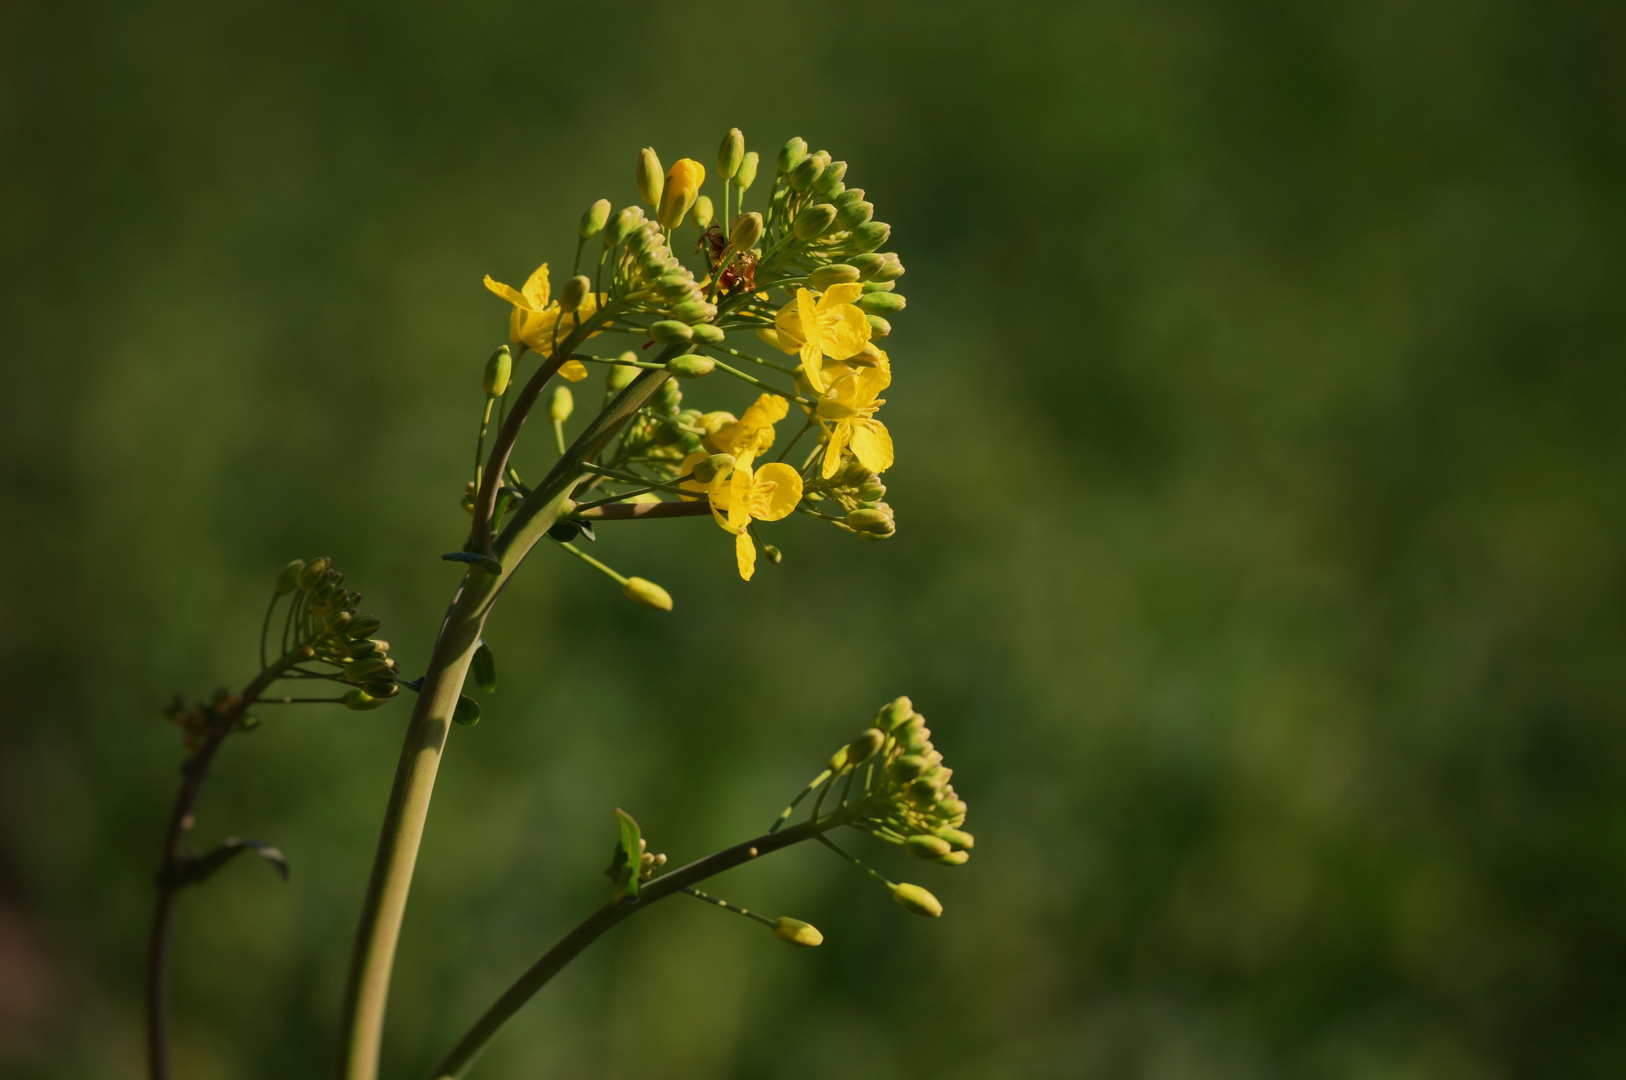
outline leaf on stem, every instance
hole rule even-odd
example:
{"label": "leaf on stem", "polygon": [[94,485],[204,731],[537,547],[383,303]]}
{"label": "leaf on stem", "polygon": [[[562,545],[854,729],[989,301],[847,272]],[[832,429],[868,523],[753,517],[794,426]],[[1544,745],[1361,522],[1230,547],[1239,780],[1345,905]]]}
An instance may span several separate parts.
{"label": "leaf on stem", "polygon": [[289,868],[283,853],[273,845],[249,838],[229,837],[218,846],[205,854],[190,861],[182,868],[180,876],[183,883],[201,883],[243,851],[252,850],[273,867],[285,883],[289,878]]}
{"label": "leaf on stem", "polygon": [[640,828],[634,818],[617,807],[615,811],[620,827],[620,836],[612,856],[612,861],[606,872],[614,884],[614,899],[618,902],[638,899],[639,871],[643,847]]}
{"label": "leaf on stem", "polygon": [[474,654],[472,665],[472,673],[476,683],[482,690],[488,693],[494,692],[497,687],[497,673],[493,651],[483,640]]}

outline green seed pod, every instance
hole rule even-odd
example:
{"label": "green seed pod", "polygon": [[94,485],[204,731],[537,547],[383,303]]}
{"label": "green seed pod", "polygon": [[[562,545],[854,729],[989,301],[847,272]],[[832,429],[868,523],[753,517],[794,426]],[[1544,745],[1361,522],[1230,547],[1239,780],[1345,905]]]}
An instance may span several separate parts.
{"label": "green seed pod", "polygon": [[855,267],[845,264],[830,264],[813,269],[808,280],[811,288],[821,291],[833,285],[858,281],[859,273]]}
{"label": "green seed pod", "polygon": [[799,947],[816,947],[822,944],[823,936],[816,928],[806,922],[786,917],[779,917],[773,932],[777,939]]}
{"label": "green seed pod", "polygon": [[858,299],[857,306],[867,314],[890,315],[902,310],[906,307],[906,301],[903,296],[894,292],[867,292]]}
{"label": "green seed pod", "polygon": [[870,280],[885,266],[886,260],[883,255],[871,252],[855,256],[850,261],[851,265],[858,269],[861,279]]}
{"label": "green seed pod", "polygon": [[893,531],[895,527],[892,516],[878,509],[863,509],[850,512],[845,519],[847,526],[857,532]]}
{"label": "green seed pod", "polygon": [[593,203],[584,213],[579,224],[579,237],[584,240],[596,234],[605,227],[612,206],[608,199],[600,199]]}
{"label": "green seed pod", "polygon": [[881,746],[885,740],[885,734],[876,728],[868,728],[848,744],[847,750],[848,760],[855,765],[868,760]]}
{"label": "green seed pod", "polygon": [[789,180],[792,187],[799,191],[808,191],[824,170],[824,163],[816,154],[804,158],[790,171]]}
{"label": "green seed pod", "polygon": [[849,244],[854,250],[865,253],[874,251],[886,243],[890,236],[890,228],[888,224],[871,220],[852,230]]}
{"label": "green seed pod", "polygon": [[487,397],[500,397],[505,393],[510,383],[512,368],[512,356],[508,345],[503,345],[493,353],[486,364],[482,379],[482,390]]}
{"label": "green seed pod", "polygon": [[725,179],[733,178],[742,163],[744,155],[744,140],[742,132],[737,128],[731,128],[722,141],[718,152],[717,163],[718,174]]}
{"label": "green seed pod", "polygon": [[892,894],[896,903],[905,910],[913,914],[934,918],[941,916],[943,909],[941,903],[928,891],[918,886],[905,883],[895,887]]}
{"label": "green seed pod", "polygon": [[675,320],[660,320],[650,326],[649,331],[651,338],[655,341],[668,344],[679,343],[686,343],[692,339],[692,331],[687,323]]}
{"label": "green seed pod", "polygon": [[375,698],[359,688],[348,691],[343,697],[343,703],[347,709],[358,711],[365,711],[380,707],[385,703],[382,699]]}
{"label": "green seed pod", "polygon": [[704,323],[715,317],[717,313],[716,307],[701,299],[693,299],[677,304],[671,308],[671,314],[677,319],[687,324]]}
{"label": "green seed pod", "polygon": [[672,611],[673,601],[669,593],[659,585],[639,577],[632,577],[623,585],[623,592],[626,597],[643,606],[660,611]]}
{"label": "green seed pod", "polygon": [[750,188],[757,174],[759,161],[759,155],[755,152],[749,152],[744,155],[740,167],[732,180],[736,188],[742,192]]}
{"label": "green seed pod", "polygon": [[698,229],[703,231],[711,225],[713,218],[713,206],[712,201],[708,196],[700,195],[696,200],[690,214],[690,221]]}
{"label": "green seed pod", "polygon": [[624,389],[637,377],[640,371],[634,364],[637,358],[635,353],[629,350],[621,355],[620,359],[621,363],[610,368],[606,381],[607,389],[613,392],[618,392]]}
{"label": "green seed pod", "polygon": [[875,720],[875,726],[884,732],[890,732],[906,722],[913,715],[912,702],[907,696],[901,696],[880,709]]}
{"label": "green seed pod", "polygon": [[631,206],[620,211],[603,233],[603,243],[606,248],[613,247],[625,240],[647,219],[641,207]]}
{"label": "green seed pod", "polygon": [[811,241],[821,236],[831,228],[835,220],[836,214],[835,208],[829,203],[819,203],[808,207],[798,214],[793,223],[793,228],[797,237],[805,241]]}
{"label": "green seed pod", "polygon": [[894,253],[881,253],[882,265],[873,276],[874,280],[881,281],[893,281],[905,274],[905,269],[898,256]]}
{"label": "green seed pod", "polygon": [[290,561],[278,574],[274,586],[274,594],[278,596],[286,595],[299,587],[299,581],[306,564],[301,558]]}
{"label": "green seed pod", "polygon": [[569,419],[573,411],[573,396],[568,387],[559,386],[554,391],[549,404],[549,412],[550,420],[562,422]]}
{"label": "green seed pod", "polygon": [[871,221],[874,211],[874,205],[864,200],[857,200],[838,205],[837,223],[840,228],[848,230],[853,230]]}
{"label": "green seed pod", "polygon": [[312,560],[307,563],[299,574],[296,583],[298,588],[303,591],[308,591],[323,583],[331,566],[331,561],[329,557],[324,556]]}
{"label": "green seed pod", "polygon": [[710,374],[715,370],[716,361],[709,357],[692,354],[685,354],[672,358],[666,365],[667,370],[678,378],[699,378]]}
{"label": "green seed pod", "polygon": [[877,315],[866,314],[865,318],[871,329],[871,339],[883,339],[889,336],[891,332],[891,325],[887,320]]}
{"label": "green seed pod", "polygon": [[961,866],[969,861],[970,853],[965,850],[953,851],[930,860],[935,863],[946,866]]}
{"label": "green seed pod", "polygon": [[812,187],[815,192],[828,198],[837,193],[842,185],[842,181],[847,170],[847,163],[843,161],[834,161],[828,163],[820,173]]}
{"label": "green seed pod", "polygon": [[707,323],[702,323],[692,327],[694,341],[705,344],[720,344],[725,338],[725,333],[720,327]]}
{"label": "green seed pod", "polygon": [[789,173],[798,166],[808,156],[806,141],[799,137],[794,137],[788,140],[778,155],[777,168],[780,173]]}
{"label": "green seed pod", "polygon": [[893,762],[888,768],[888,776],[895,782],[900,784],[909,782],[916,778],[926,768],[928,763],[923,756],[916,754],[906,754]]}
{"label": "green seed pod", "polygon": [[658,206],[664,186],[665,175],[658,156],[653,148],[646,147],[640,152],[636,168],[636,180],[641,198],[645,204],[652,208]]}
{"label": "green seed pod", "polygon": [[374,616],[362,616],[351,621],[346,629],[347,635],[353,639],[365,638],[369,637],[381,627],[382,623],[380,619]]}
{"label": "green seed pod", "polygon": [[735,463],[735,456],[725,453],[718,453],[709,456],[696,463],[692,470],[693,477],[698,483],[709,484],[721,472],[732,469]]}
{"label": "green seed pod", "polygon": [[494,692],[497,687],[497,674],[494,655],[489,646],[482,641],[475,652],[471,664],[471,673],[477,685],[487,693]]}
{"label": "green seed pod", "polygon": [[908,853],[920,858],[937,858],[950,853],[951,849],[949,843],[936,836],[927,834],[909,836],[904,845]]}
{"label": "green seed pod", "polygon": [[948,843],[954,851],[968,851],[974,848],[974,838],[972,834],[950,827],[944,827],[934,830],[934,834]]}
{"label": "green seed pod", "polygon": [[762,215],[756,211],[740,215],[734,222],[731,237],[731,246],[738,251],[751,251],[762,237],[764,226]]}
{"label": "green seed pod", "polygon": [[578,275],[571,278],[562,289],[559,296],[560,309],[564,312],[573,313],[582,305],[592,288],[592,280],[585,275]]}
{"label": "green seed pod", "polygon": [[763,553],[770,563],[774,565],[779,565],[782,561],[783,556],[781,550],[775,546],[767,543],[763,548]]}
{"label": "green seed pod", "polygon": [[453,721],[462,726],[474,726],[479,722],[481,714],[480,706],[476,700],[466,695],[461,695],[454,709]]}

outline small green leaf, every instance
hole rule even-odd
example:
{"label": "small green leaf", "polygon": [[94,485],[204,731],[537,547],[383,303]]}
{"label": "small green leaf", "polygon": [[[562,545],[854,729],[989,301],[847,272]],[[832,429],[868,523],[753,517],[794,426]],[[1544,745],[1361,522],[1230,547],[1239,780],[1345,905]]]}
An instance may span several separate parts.
{"label": "small green leaf", "polygon": [[637,900],[639,883],[639,867],[643,848],[640,829],[636,821],[629,814],[618,808],[614,811],[619,821],[620,835],[608,873],[614,884],[614,900]]}
{"label": "small green leaf", "polygon": [[482,641],[474,654],[472,665],[472,674],[477,685],[487,693],[494,692],[497,688],[497,672],[493,653],[488,644]]}
{"label": "small green leaf", "polygon": [[466,695],[461,695],[455,708],[453,718],[456,723],[463,726],[474,726],[479,722],[481,713],[479,705],[474,699]]}
{"label": "small green leaf", "polygon": [[272,866],[284,881],[288,880],[289,868],[283,853],[276,847],[264,842],[247,838],[229,837],[218,846],[207,853],[187,863],[181,872],[181,880],[186,883],[202,883],[221,867],[245,850],[252,850]]}

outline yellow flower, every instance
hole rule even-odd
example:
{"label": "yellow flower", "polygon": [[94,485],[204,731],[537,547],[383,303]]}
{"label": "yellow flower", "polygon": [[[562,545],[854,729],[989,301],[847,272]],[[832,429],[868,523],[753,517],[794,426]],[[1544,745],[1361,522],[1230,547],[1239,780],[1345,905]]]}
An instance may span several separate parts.
{"label": "yellow flower", "polygon": [[[512,304],[510,332],[512,343],[535,351],[545,357],[551,356],[556,334],[560,338],[567,336],[577,325],[578,316],[584,321],[598,310],[599,298],[589,293],[578,312],[561,313],[558,303],[549,303],[550,291],[548,266],[543,264],[529,276],[521,291],[496,281],[488,275],[484,278],[484,285],[493,293]],[[581,381],[588,373],[580,361],[568,360],[560,367],[560,374],[572,381]]]}
{"label": "yellow flower", "polygon": [[821,419],[834,421],[821,470],[825,479],[833,477],[840,468],[843,449],[849,448],[864,467],[878,474],[893,465],[894,455],[892,440],[884,424],[872,417],[885,401],[877,396],[891,383],[888,366],[861,369],[838,380],[818,402],[817,412]]}
{"label": "yellow flower", "polygon": [[857,282],[832,285],[815,301],[813,294],[805,288],[797,290],[796,300],[781,309],[776,318],[777,345],[784,351],[800,353],[802,372],[816,393],[824,393],[831,381],[824,375],[822,357],[827,356],[835,360],[845,360],[862,352],[871,339],[871,328],[864,314],[854,303],[862,294],[863,286]]}
{"label": "yellow flower", "polygon": [[733,469],[714,478],[709,493],[713,515],[724,530],[735,534],[736,559],[741,579],[749,581],[753,575],[756,558],[756,548],[746,530],[752,520],[777,521],[792,513],[800,501],[803,489],[801,478],[794,468],[783,463],[772,462],[754,470],[750,454],[738,459]]}
{"label": "yellow flower", "polygon": [[705,167],[693,159],[684,158],[676,162],[668,172],[659,198],[657,221],[667,229],[675,228],[684,218],[697,200],[699,190],[705,179]]}
{"label": "yellow flower", "polygon": [[761,453],[771,446],[775,437],[774,423],[785,418],[788,412],[788,401],[779,395],[762,394],[745,412],[741,418],[717,428],[701,440],[708,453],[729,453],[737,458],[747,454],[753,456]]}

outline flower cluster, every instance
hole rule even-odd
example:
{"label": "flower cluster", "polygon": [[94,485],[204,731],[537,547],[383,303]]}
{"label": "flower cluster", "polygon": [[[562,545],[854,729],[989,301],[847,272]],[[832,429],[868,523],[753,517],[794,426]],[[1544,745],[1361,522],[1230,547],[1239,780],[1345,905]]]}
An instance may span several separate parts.
{"label": "flower cluster", "polygon": [[[588,462],[567,510],[578,525],[602,518],[678,516],[682,509],[650,512],[637,503],[692,502],[733,538],[739,574],[748,581],[756,569],[759,527],[800,511],[870,540],[894,535],[896,520],[877,477],[894,463],[893,441],[878,414],[891,381],[890,357],[879,345],[906,304],[895,285],[905,270],[896,253],[878,251],[891,236],[860,188],[846,187],[847,165],[795,138],[784,145],[761,209],[745,209],[760,164],[736,128],[725,137],[716,158],[717,201],[705,193],[709,170],[687,157],[664,171],[654,148],[640,151],[633,174],[641,203],[617,210],[601,198],[582,215],[573,277],[554,299],[546,263],[516,289],[487,277],[485,286],[509,303],[513,362],[531,350],[567,380],[584,380],[591,365],[607,366],[605,406],[643,371],[660,371],[669,377],[604,450]],[[686,407],[677,379],[741,382],[756,399],[740,409]],[[504,471],[491,527],[531,492],[514,469]],[[589,351],[589,339],[618,334],[631,336],[635,347],[610,356]],[[493,400],[505,407],[506,374],[498,390],[486,379],[488,421]],[[480,483],[479,462],[463,503],[472,512]],[[775,428],[794,412],[797,427],[786,442]],[[567,448],[561,420],[555,413],[560,452]],[[777,547],[763,545],[771,563],[783,557]],[[684,228],[694,229],[693,240],[678,240]],[[556,356],[569,338],[570,354]]]}
{"label": "flower cluster", "polygon": [[354,687],[342,696],[345,706],[359,711],[374,708],[399,693],[399,665],[388,656],[389,643],[373,636],[382,627],[379,617],[360,614],[361,594],[343,588],[343,574],[333,568],[326,556],[309,561],[295,560],[285,567],[278,583],[278,592],[294,595],[285,619],[285,654],[293,650],[306,662],[334,668],[332,675],[298,668],[293,672],[341,681]]}

